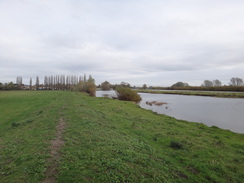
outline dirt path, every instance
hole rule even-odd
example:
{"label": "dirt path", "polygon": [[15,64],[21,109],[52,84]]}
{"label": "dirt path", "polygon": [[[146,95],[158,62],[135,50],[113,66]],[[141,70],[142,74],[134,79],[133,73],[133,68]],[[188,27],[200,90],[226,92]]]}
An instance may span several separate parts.
{"label": "dirt path", "polygon": [[49,167],[48,167],[46,172],[46,176],[47,178],[41,183],[52,183],[56,182],[56,181],[55,177],[58,172],[57,170],[58,166],[58,159],[60,158],[60,154],[59,151],[64,144],[64,140],[62,138],[62,133],[65,128],[66,128],[66,124],[63,118],[60,118],[59,122],[56,127],[56,137],[55,139],[51,141],[51,150],[50,157],[48,160]]}

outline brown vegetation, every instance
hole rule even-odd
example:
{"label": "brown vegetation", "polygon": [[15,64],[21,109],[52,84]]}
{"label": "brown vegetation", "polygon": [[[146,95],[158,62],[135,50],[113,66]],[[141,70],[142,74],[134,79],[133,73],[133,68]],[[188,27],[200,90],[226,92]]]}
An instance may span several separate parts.
{"label": "brown vegetation", "polygon": [[149,102],[147,100],[146,104],[151,106],[154,105],[160,106],[168,103],[164,102],[159,102],[155,101]]}
{"label": "brown vegetation", "polygon": [[141,97],[140,96],[136,91],[131,89],[127,87],[118,87],[117,89],[116,87],[117,98],[120,100],[128,101],[139,102],[141,101]]}

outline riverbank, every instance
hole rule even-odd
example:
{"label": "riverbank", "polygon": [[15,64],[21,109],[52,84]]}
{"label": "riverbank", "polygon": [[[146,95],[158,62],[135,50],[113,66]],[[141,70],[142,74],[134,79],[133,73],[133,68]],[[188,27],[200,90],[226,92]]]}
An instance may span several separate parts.
{"label": "riverbank", "polygon": [[21,91],[17,92],[5,92],[0,94],[0,182],[40,182],[46,178],[48,167],[50,167],[51,149],[50,144],[56,139],[57,127],[61,119],[66,122],[62,134],[62,139],[64,143],[58,152],[55,166],[56,171],[54,176],[57,182],[241,182],[244,178],[244,135],[235,133],[215,127],[207,127],[206,125],[179,120],[164,115],[160,115],[148,110],[143,109],[133,103],[103,98],[92,98],[81,93],[57,91]]}
{"label": "riverbank", "polygon": [[211,92],[201,91],[183,91],[185,90],[177,91],[170,91],[164,90],[166,91],[158,90],[136,90],[137,92],[142,93],[162,94],[167,94],[184,95],[201,96],[217,97],[228,98],[244,98],[244,92],[215,92],[209,91]]}

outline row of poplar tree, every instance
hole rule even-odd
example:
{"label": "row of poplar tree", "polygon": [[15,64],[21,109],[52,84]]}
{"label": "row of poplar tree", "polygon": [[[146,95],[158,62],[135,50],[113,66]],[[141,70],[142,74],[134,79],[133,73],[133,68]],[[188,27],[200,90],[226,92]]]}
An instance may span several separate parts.
{"label": "row of poplar tree", "polygon": [[67,76],[63,75],[52,75],[48,76],[44,76],[44,83],[42,84],[40,83],[39,76],[36,77],[36,81],[34,85],[31,77],[30,79],[28,88],[23,83],[22,77],[18,76],[16,79],[16,89],[20,89],[41,90],[66,90],[79,91],[88,93],[93,96],[95,96],[96,88],[95,81],[90,74],[88,78],[87,79],[86,75],[82,76],[70,75]]}

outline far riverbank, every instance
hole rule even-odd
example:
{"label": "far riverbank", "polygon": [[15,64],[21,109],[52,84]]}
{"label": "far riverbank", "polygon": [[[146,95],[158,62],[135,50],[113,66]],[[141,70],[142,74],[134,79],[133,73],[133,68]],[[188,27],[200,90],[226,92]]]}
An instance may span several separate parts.
{"label": "far riverbank", "polygon": [[137,92],[142,93],[160,94],[167,94],[184,95],[201,96],[217,97],[228,98],[244,98],[244,92],[222,92],[204,91],[192,91],[186,90],[188,91],[182,90],[173,91],[163,90],[146,90],[148,89],[142,90],[142,89],[140,90],[136,90]]}

